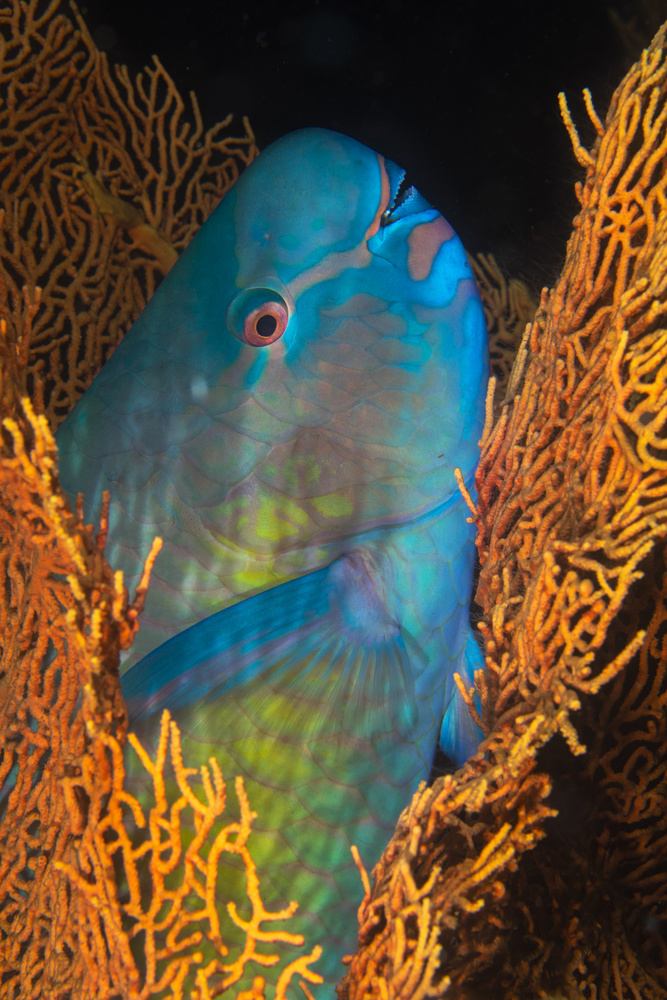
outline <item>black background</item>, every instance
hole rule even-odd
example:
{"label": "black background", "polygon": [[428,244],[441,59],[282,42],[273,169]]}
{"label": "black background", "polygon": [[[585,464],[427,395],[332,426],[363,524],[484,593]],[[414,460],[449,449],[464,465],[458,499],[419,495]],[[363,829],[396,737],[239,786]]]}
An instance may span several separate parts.
{"label": "black background", "polygon": [[557,93],[564,89],[583,138],[590,144],[593,139],[580,92],[588,85],[600,116],[604,116],[612,93],[631,61],[612,20],[612,10],[651,36],[632,0],[609,4],[602,0],[443,2],[392,0],[385,2],[306,2],[195,0],[174,6],[154,0],[88,0],[81,10],[97,44],[115,61],[127,63],[135,73],[156,53],[183,92],[195,90],[207,126],[233,112],[236,117],[248,115],[261,148],[287,131],[309,125],[327,126],[354,136],[405,167],[408,179],[449,218],[470,251],[493,251],[509,272],[526,277],[535,288],[553,282],[560,268],[576,205],[572,186],[584,174],[576,163],[558,112]]}

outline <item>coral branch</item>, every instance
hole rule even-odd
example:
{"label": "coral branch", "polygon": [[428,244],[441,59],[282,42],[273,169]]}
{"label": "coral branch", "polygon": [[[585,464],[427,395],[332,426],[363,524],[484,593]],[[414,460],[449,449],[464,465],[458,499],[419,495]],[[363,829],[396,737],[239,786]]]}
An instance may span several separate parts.
{"label": "coral branch", "polygon": [[[179,729],[166,712],[162,716],[156,761],[152,761],[132,733],[129,740],[151,780],[153,805],[146,807],[127,789],[128,777],[121,747],[112,736],[101,735],[84,761],[81,775],[69,783],[89,801],[88,820],[78,845],[76,862],[56,862],[56,870],[63,871],[79,892],[79,950],[91,956],[98,970],[109,969],[107,990],[111,984],[139,1000],[160,994],[180,997],[189,982],[199,1000],[220,995],[246,976],[249,962],[269,967],[281,962],[281,954],[257,952],[257,943],[303,946],[302,936],[262,924],[288,921],[297,904],[274,914],[263,906],[255,866],[247,846],[255,814],[250,808],[241,777],[235,780],[242,819],[221,824],[227,799],[225,783],[214,758],[200,772],[203,800],[191,785],[197,770],[183,766]],[[215,888],[226,853],[238,856],[243,861],[248,898],[252,906],[252,919],[244,922],[233,912],[233,921],[244,930],[244,944],[231,962],[232,943],[222,940]],[[288,962],[279,977],[275,996],[281,999],[294,976],[301,975],[315,984],[323,980],[308,967],[319,957],[321,948]],[[184,847],[188,809],[192,812],[196,834]],[[217,957],[205,960],[204,944],[210,941]],[[174,791],[169,790],[168,761],[173,775]]]}
{"label": "coral branch", "polygon": [[507,385],[511,370],[516,361],[517,353],[524,345],[519,346],[524,329],[535,313],[536,304],[526,284],[514,278],[506,279],[492,254],[478,254],[470,259],[484,307],[489,337],[491,371],[500,389],[504,389]]}
{"label": "coral branch", "polygon": [[134,82],[124,67],[112,67],[95,47],[74,7],[63,3],[40,0],[9,0],[0,13],[0,130],[3,139],[0,166],[0,279],[9,311],[15,316],[17,359],[23,393],[39,401],[54,431],[147,302],[165,273],[257,150],[248,121],[240,138],[228,136],[230,118],[206,132],[194,95],[188,108],[157,58]]}

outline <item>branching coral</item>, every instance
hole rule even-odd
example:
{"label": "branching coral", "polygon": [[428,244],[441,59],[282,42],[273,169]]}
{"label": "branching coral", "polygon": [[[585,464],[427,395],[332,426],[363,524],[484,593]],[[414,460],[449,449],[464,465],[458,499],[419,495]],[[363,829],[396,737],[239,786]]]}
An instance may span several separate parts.
{"label": "branching coral", "polygon": [[[508,997],[660,998],[667,992],[667,827],[667,674],[664,539],[667,528],[667,489],[664,422],[667,339],[667,65],[664,30],[620,85],[603,126],[585,98],[598,138],[591,152],[582,147],[566,107],[565,120],[586,175],[563,273],[529,325],[495,426],[491,399],[478,480],[481,626],[486,638],[486,670],[478,676],[478,716],[488,739],[463,770],[420,789],[369,884],[360,911],[360,949],[341,988],[342,997]],[[179,757],[177,731],[165,728],[157,762],[143,758],[154,785],[155,803],[146,816],[123,784],[122,742],[126,725],[116,674],[117,650],[131,640],[142,595],[131,605],[89,531],[68,514],[55,481],[55,454],[44,418],[18,399],[28,386],[57,424],[238,167],[255,153],[251,137],[228,144],[184,121],[184,107],[158,63],[135,86],[123,72],[114,76],[81,29],[76,34],[58,6],[13,2],[0,18],[6,42],[0,54],[9,98],[0,127],[10,135],[0,166],[5,215],[0,261],[8,306],[2,344],[3,449],[0,458],[0,564],[7,598],[0,611],[0,777],[13,785],[0,829],[0,997],[176,996],[189,975],[204,998],[239,983],[240,969],[274,940],[285,964],[275,989],[280,997],[296,975],[314,983],[308,955],[289,961],[289,913],[269,927],[246,844],[252,815],[239,787],[242,820],[233,831],[223,818],[223,782],[213,763],[202,775],[203,799]],[[220,937],[209,888],[218,859],[231,851],[242,857],[253,915],[239,963],[221,947],[214,963],[196,961],[206,935]],[[503,290],[489,262],[482,261],[487,306],[498,321],[500,344],[528,306]],[[265,984],[259,975],[237,1000],[263,1000]],[[189,810],[195,819],[195,839],[179,838],[179,820]],[[152,865],[151,893],[137,893],[139,866]],[[163,774],[171,760],[173,797],[165,798]]]}
{"label": "branching coral", "polygon": [[64,875],[57,870],[56,863],[69,857],[85,811],[85,800],[75,810],[62,782],[79,768],[86,740],[106,731],[125,732],[126,719],[117,679],[118,648],[132,641],[142,595],[130,606],[121,581],[104,562],[100,547],[70,513],[56,483],[56,447],[43,415],[36,416],[28,399],[17,400],[19,378],[7,322],[3,318],[0,366],[3,410],[16,414],[3,420],[0,460],[0,569],[5,597],[0,610],[0,749],[0,779],[9,798],[0,823],[0,963],[2,996],[41,997],[61,981],[63,973],[82,978],[81,957],[72,948],[73,923],[69,919],[71,902]]}
{"label": "branching coral", "polygon": [[[98,972],[92,995],[144,998],[169,995],[180,999],[189,973],[196,969],[194,998],[204,1000],[218,996],[239,982],[249,962],[264,968],[278,965],[282,956],[256,945],[303,945],[303,936],[270,925],[287,921],[297,908],[296,901],[280,912],[267,912],[262,902],[256,869],[247,843],[254,817],[240,777],[236,779],[236,793],[240,806],[240,821],[220,826],[227,799],[226,785],[214,758],[201,771],[203,802],[191,785],[196,770],[183,765],[178,727],[164,713],[156,762],[152,762],[132,732],[128,737],[151,779],[154,803],[148,815],[124,784],[125,770],[121,745],[111,736],[100,736],[83,762],[81,776],[64,780],[70,796],[78,790],[90,804],[75,863],[59,863],[79,891],[77,916],[78,944],[90,975]],[[224,854],[239,856],[245,869],[247,894],[252,907],[250,919],[244,921],[233,903],[226,904],[233,922],[244,932],[244,946],[232,961],[221,933],[216,886]],[[317,946],[310,955],[297,956],[280,971],[275,1000],[284,1000],[287,985],[296,973],[315,984],[322,979],[307,967],[322,953]],[[219,957],[205,964],[200,945],[205,937],[213,942]],[[186,846],[183,841],[186,811],[194,817],[195,835]],[[170,803],[167,782],[168,760],[179,792]],[[128,885],[126,900],[117,886]],[[256,981],[256,990],[263,993],[263,985]],[[138,944],[140,961],[135,960]]]}
{"label": "branching coral", "polygon": [[[0,570],[4,594],[0,615],[0,998],[179,997],[188,974],[201,1000],[233,989],[243,974],[281,962],[272,996],[283,998],[295,978],[319,982],[309,967],[317,955],[288,956],[302,940],[288,929],[294,906],[275,914],[265,910],[247,841],[254,815],[239,783],[240,824],[222,823],[226,787],[214,761],[202,774],[203,800],[180,756],[177,729],[165,730],[157,762],[141,757],[151,776],[156,801],[146,818],[124,785],[123,744],[128,724],[118,682],[118,652],[133,640],[158,539],[132,604],[121,579],[104,561],[105,516],[99,538],[72,515],[57,483],[57,449],[40,405],[44,400],[53,425],[81,392],[172,259],[255,150],[250,131],[244,140],[220,139],[220,128],[204,133],[194,104],[194,125],[188,125],[182,100],[158,63],[133,85],[124,69],[113,75],[82,29],[63,16],[58,3],[13,2],[1,12],[0,76],[2,80],[0,190],[5,210],[0,262],[0,403],[3,414],[0,445]],[[240,859],[246,878],[251,917],[233,911],[244,940],[239,954],[229,954],[217,931],[223,899],[213,899],[215,883],[231,854]],[[238,1000],[265,1000],[265,982],[258,974],[251,989],[240,991]],[[204,959],[198,941],[206,930],[218,953],[217,960]],[[164,796],[168,740],[176,799]],[[180,819],[189,811],[196,836],[181,844]],[[143,823],[148,835],[130,844],[128,830]],[[24,395],[26,386],[34,391],[35,405]]]}
{"label": "branching coral", "polygon": [[[62,0],[11,0],[0,12],[0,130],[0,208],[5,214],[0,233],[0,271],[9,308],[19,319],[18,333],[28,360],[23,370],[24,390],[43,402],[52,430],[59,424],[146,303],[160,279],[243,168],[257,153],[251,129],[245,120],[245,136],[235,140],[226,134],[230,118],[206,132],[193,94],[189,110],[158,60],[133,82],[124,66],[110,69],[105,56],[96,49],[77,13],[74,25]],[[42,309],[33,311],[39,299],[25,298],[24,287],[41,288]],[[29,342],[22,325],[31,319],[33,323]]]}
{"label": "branching coral", "polygon": [[498,396],[506,388],[512,368],[521,344],[521,338],[527,322],[533,318],[537,305],[525,283],[518,279],[505,277],[493,255],[480,253],[470,259],[484,307],[489,339],[491,373],[495,377]]}
{"label": "branching coral", "polygon": [[[103,559],[104,531],[98,540],[71,514],[56,482],[56,447],[44,416],[36,416],[29,399],[18,400],[16,354],[8,323],[3,319],[0,370],[3,407],[17,414],[4,419],[0,463],[0,565],[6,597],[0,609],[0,784],[7,798],[0,821],[0,997],[27,1000],[32,997],[113,998],[182,997],[186,976],[194,977],[196,1000],[217,996],[239,982],[250,962],[262,968],[282,962],[273,995],[283,1000],[294,975],[314,984],[322,980],[309,967],[321,950],[289,960],[286,946],[301,946],[304,938],[288,930],[296,903],[275,914],[265,910],[248,842],[253,816],[240,778],[235,785],[242,819],[220,826],[227,796],[224,781],[214,760],[202,772],[203,801],[190,786],[195,771],[183,765],[177,728],[165,718],[156,762],[151,761],[131,734],[130,739],[151,778],[155,804],[146,818],[134,796],[123,787],[125,772],[120,742],[127,723],[118,680],[118,650],[132,642],[156,544],[134,602],[129,606],[121,574],[112,572]],[[218,885],[226,854],[242,859],[251,914],[247,920],[229,904],[231,920],[244,932],[240,953],[232,956],[220,935]],[[179,794],[170,800],[165,786],[168,755]],[[184,815],[192,812],[195,837],[183,845]],[[205,958],[200,947],[205,930],[219,957]],[[264,980],[257,975],[251,1000],[265,1000]],[[131,943],[137,941],[142,958],[138,961]],[[278,953],[263,950],[266,944],[278,946]]]}
{"label": "branching coral", "polygon": [[[301,936],[272,925],[288,922],[297,904],[277,913],[266,912],[247,840],[254,817],[239,778],[236,787],[242,822],[215,827],[225,807],[225,784],[214,760],[202,772],[203,802],[189,785],[194,771],[183,766],[177,728],[166,719],[155,764],[129,735],[152,780],[155,802],[147,822],[136,799],[123,788],[124,768],[119,738],[124,736],[127,721],[118,683],[118,650],[132,642],[156,544],[133,605],[128,605],[121,574],[114,574],[103,560],[104,535],[97,539],[71,515],[55,480],[57,450],[44,416],[36,416],[29,399],[17,400],[16,349],[5,319],[0,370],[3,408],[18,415],[4,418],[0,472],[0,563],[7,599],[0,609],[0,749],[0,785],[6,784],[7,803],[0,822],[0,997],[60,996],[107,998],[181,997],[185,976],[194,969],[199,1000],[215,996],[237,983],[250,961],[262,967],[278,964],[286,945],[303,945]],[[244,933],[244,947],[232,961],[220,936],[215,886],[225,852],[242,858],[253,913],[247,922],[234,910],[231,918]],[[309,967],[320,952],[283,962],[274,995],[279,1000],[296,974],[313,983],[321,980]],[[166,799],[165,772],[169,737],[171,763],[180,795],[173,802]],[[205,963],[199,946],[204,923],[221,959]],[[195,838],[185,848],[181,843],[181,821],[186,808],[194,814]],[[140,934],[144,961],[138,963],[129,943]],[[147,838],[131,841],[128,829],[148,826]],[[257,976],[253,999],[264,1000],[264,981]],[[267,953],[255,946],[266,943],[283,946],[279,954]],[[166,883],[174,871],[182,872],[177,889]],[[123,901],[117,886],[124,881],[129,887],[129,900]],[[122,854],[121,876],[113,857]]]}
{"label": "branching coral", "polygon": [[447,776],[417,795],[375,873],[375,885],[361,909],[360,947],[340,992],[343,997],[524,996],[664,998],[667,970],[667,662],[663,541],[667,528],[667,485],[665,449],[667,300],[667,55],[664,28],[618,88],[603,126],[586,92],[586,107],[599,136],[592,151],[582,148],[564,102],[563,116],[586,176],[578,191],[581,206],[557,287],[544,293],[534,321],[529,325],[500,417],[491,428],[491,404],[477,483],[481,573],[477,598],[485,615],[486,669],[478,675],[479,714],[465,691],[487,737],[479,753],[456,776]]}

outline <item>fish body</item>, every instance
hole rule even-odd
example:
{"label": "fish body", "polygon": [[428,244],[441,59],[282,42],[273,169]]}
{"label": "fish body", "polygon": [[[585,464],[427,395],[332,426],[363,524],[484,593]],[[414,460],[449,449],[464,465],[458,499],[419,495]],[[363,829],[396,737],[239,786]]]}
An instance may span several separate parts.
{"label": "fish body", "polygon": [[477,459],[487,367],[486,333],[482,308],[464,250],[448,222],[413,189],[403,190],[403,170],[353,139],[322,129],[306,129],[282,138],[260,155],[221,202],[57,434],[62,484],[72,495],[82,490],[87,518],[98,518],[103,489],[112,493],[107,558],[132,587],[155,534],[163,536],[139,633],[122,677],[132,725],[147,742],[154,740],[161,710],[168,707],[181,727],[188,764],[217,756],[227,777],[243,773],[256,819],[253,848],[268,905],[299,900],[296,922],[309,945],[321,942],[326,954],[318,968],[330,984],[341,978],[340,954],[354,949],[360,887],[349,849],[353,842],[371,867],[420,779],[427,778],[437,742],[460,763],[478,738],[451,678],[456,669],[469,678],[479,656],[467,622],[474,561],[473,532],[453,474],[457,465],[470,486]]}

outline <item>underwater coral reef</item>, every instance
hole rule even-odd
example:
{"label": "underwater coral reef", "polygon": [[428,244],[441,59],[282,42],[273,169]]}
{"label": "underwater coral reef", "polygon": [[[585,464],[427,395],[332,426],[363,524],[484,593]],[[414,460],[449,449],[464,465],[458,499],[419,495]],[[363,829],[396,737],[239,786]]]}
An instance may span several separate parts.
{"label": "underwater coral reef", "polygon": [[[584,96],[598,138],[590,151],[580,143],[570,110],[561,107],[584,177],[563,272],[527,324],[503,400],[489,396],[475,507],[481,568],[477,597],[487,665],[476,677],[478,700],[462,689],[486,737],[477,754],[460,770],[420,788],[371,878],[361,869],[366,894],[359,912],[359,948],[338,991],[340,998],[509,997],[661,998],[667,995],[667,672],[664,540],[667,529],[666,383],[667,327],[667,49],[664,27],[615,91],[604,123]],[[138,81],[111,69],[63,4],[12,1],[0,15],[6,100],[0,108],[2,225],[0,557],[4,599],[0,605],[0,776],[8,799],[0,823],[0,997],[180,997],[189,974],[198,998],[230,993],[248,962],[257,965],[255,984],[238,999],[307,995],[318,979],[289,926],[290,912],[265,913],[248,842],[253,816],[241,784],[234,783],[244,821],[231,830],[223,809],[234,775],[221,775],[214,762],[197,777],[180,757],[178,732],[166,717],[157,761],[141,758],[154,784],[155,804],[143,812],[123,786],[122,746],[129,737],[117,672],[118,652],[131,642],[150,575],[150,561],[133,601],[104,559],[104,527],[97,539],[69,509],[58,485],[53,431],[92,378],[178,253],[255,151],[249,126],[241,140],[226,137],[226,123],[206,134],[157,61]],[[219,935],[212,886],[232,853],[246,870],[250,908],[245,949],[201,966],[201,934]],[[505,282],[486,258],[477,273],[494,330],[492,354],[503,377],[530,308],[527,292]],[[137,890],[136,869],[152,864],[151,898]],[[180,838],[180,816],[196,816],[197,839]],[[128,815],[147,831],[140,845],[126,837]],[[174,801],[164,797],[164,774],[179,787]]]}

